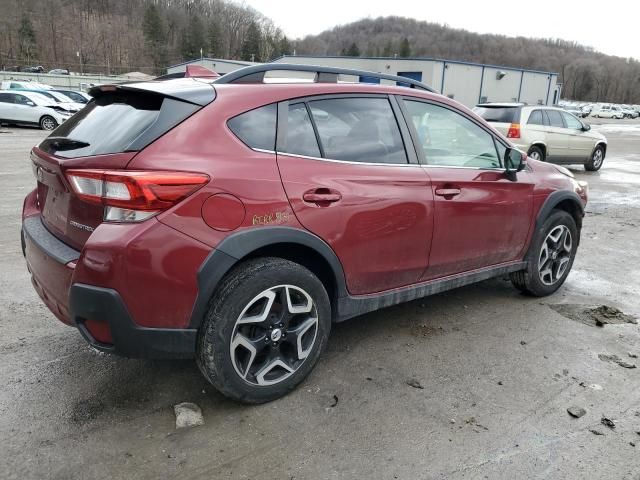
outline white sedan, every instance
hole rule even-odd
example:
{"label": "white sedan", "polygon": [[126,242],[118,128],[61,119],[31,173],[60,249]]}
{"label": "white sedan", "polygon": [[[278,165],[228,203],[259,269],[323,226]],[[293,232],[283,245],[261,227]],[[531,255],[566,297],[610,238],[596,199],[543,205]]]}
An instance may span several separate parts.
{"label": "white sedan", "polygon": [[29,125],[38,126],[44,130],[52,130],[72,116],[72,113],[61,107],[49,98],[38,93],[10,90],[0,91],[0,123],[22,125]]}

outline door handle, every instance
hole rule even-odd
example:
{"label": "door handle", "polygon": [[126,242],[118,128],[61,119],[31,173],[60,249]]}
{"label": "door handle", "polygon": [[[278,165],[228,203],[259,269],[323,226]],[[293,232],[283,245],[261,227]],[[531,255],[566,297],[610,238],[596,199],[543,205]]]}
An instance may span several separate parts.
{"label": "door handle", "polygon": [[453,197],[460,194],[462,189],[458,188],[439,188],[435,190],[435,194],[439,196],[448,197]]}
{"label": "door handle", "polygon": [[310,203],[323,204],[334,203],[340,201],[342,197],[339,191],[326,188],[318,188],[307,191],[303,195],[303,201]]}

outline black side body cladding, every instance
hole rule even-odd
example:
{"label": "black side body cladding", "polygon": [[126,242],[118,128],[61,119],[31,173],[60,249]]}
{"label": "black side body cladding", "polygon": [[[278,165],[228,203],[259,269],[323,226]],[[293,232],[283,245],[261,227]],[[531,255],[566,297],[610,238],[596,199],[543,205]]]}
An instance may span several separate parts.
{"label": "black side body cladding", "polygon": [[[192,358],[195,352],[197,331],[192,329],[147,328],[138,326],[134,323],[121,298],[116,290],[81,284],[74,284],[70,290],[70,309],[73,321],[86,341],[98,350],[132,358]],[[103,344],[95,340],[84,325],[84,321],[89,319],[108,322],[113,340],[113,345]]]}

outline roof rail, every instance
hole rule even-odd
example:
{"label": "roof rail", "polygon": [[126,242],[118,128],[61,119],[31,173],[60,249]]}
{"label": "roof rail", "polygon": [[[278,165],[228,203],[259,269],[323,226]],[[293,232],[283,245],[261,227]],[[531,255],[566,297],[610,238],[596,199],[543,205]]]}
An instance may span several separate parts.
{"label": "roof rail", "polygon": [[373,72],[369,71],[312,65],[289,64],[279,63],[268,63],[241,68],[226,74],[214,81],[217,84],[246,83],[262,83],[267,72],[274,71],[315,72],[315,82],[320,83],[337,83],[339,75],[361,76],[382,79],[401,83],[406,85],[411,88],[417,88],[428,91],[433,93],[437,93],[434,89],[423,83],[413,79],[405,77]]}

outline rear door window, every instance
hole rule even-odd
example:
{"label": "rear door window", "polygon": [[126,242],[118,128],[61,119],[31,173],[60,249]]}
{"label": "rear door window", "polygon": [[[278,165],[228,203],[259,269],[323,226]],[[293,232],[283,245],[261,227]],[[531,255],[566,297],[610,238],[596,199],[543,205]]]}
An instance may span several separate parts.
{"label": "rear door window", "polygon": [[330,159],[369,163],[408,164],[405,148],[394,112],[387,98],[373,98],[350,97],[311,101],[309,104],[320,139],[325,157]]}
{"label": "rear door window", "polygon": [[538,125],[543,126],[544,124],[543,116],[541,111],[539,110],[534,110],[530,115],[527,123],[531,125]]}
{"label": "rear door window", "polygon": [[280,152],[320,158],[321,154],[311,120],[308,113],[305,103],[299,103],[294,105],[289,105],[285,139],[284,145],[279,150]]}
{"label": "rear door window", "polygon": [[517,115],[520,110],[518,107],[491,107],[479,106],[474,108],[474,112],[489,122],[502,123],[517,123]]}
{"label": "rear door window", "polygon": [[232,132],[244,143],[251,148],[271,151],[275,151],[277,104],[271,104],[241,114],[229,120],[227,123]]}
{"label": "rear door window", "polygon": [[555,110],[546,110],[545,113],[546,113],[549,120],[550,124],[551,127],[560,128],[565,128],[565,125],[563,121],[562,116],[560,112]]}

